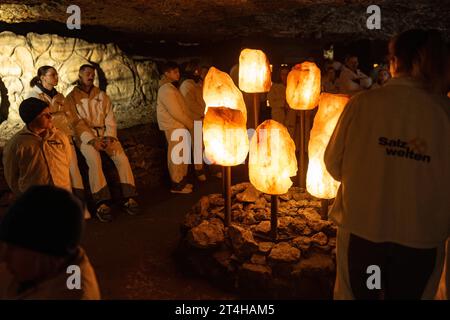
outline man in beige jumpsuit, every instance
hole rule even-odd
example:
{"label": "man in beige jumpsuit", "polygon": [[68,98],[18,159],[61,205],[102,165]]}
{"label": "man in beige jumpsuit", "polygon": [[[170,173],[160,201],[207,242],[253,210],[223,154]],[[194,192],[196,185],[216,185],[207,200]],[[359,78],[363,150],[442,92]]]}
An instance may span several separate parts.
{"label": "man in beige jumpsuit", "polygon": [[[159,129],[164,131],[168,145],[167,161],[169,173],[171,180],[171,193],[178,193],[187,194],[192,192],[192,184],[187,183],[188,163],[183,162],[179,163],[173,159],[173,150],[180,142],[176,132],[186,133],[181,137],[183,142],[188,138],[189,132],[193,132],[193,121],[189,118],[186,104],[182,95],[178,89],[172,84],[180,79],[180,75],[178,65],[173,62],[167,62],[162,69],[163,74],[158,92],[157,103],[157,118]],[[188,144],[190,147],[190,139]]]}
{"label": "man in beige jumpsuit", "polygon": [[122,194],[125,199],[123,206],[126,211],[132,215],[138,213],[138,205],[134,198],[137,194],[136,191],[134,178],[129,161],[117,137],[117,126],[111,102],[105,92],[94,86],[95,68],[90,65],[84,65],[80,67],[79,76],[79,83],[66,98],[66,102],[71,109],[75,110],[79,118],[83,120],[82,124],[75,129],[78,143],[81,152],[85,158],[89,169],[89,180],[91,192],[96,204],[96,214],[100,221],[104,222],[112,220],[111,209],[108,203],[111,197],[104,174],[103,173],[100,151],[104,151],[113,161],[118,171],[122,190]]}

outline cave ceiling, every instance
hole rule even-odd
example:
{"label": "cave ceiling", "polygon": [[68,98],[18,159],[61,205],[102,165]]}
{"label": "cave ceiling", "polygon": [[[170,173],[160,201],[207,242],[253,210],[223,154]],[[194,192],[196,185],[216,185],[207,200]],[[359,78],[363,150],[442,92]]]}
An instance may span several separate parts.
{"label": "cave ceiling", "polygon": [[[387,39],[398,31],[414,28],[433,28],[443,30],[447,35],[450,28],[450,1],[428,1],[393,0],[389,1],[295,0],[131,0],[94,1],[90,0],[62,1],[7,1],[0,1],[0,22],[2,28],[19,24],[25,25],[35,23],[47,24],[56,29],[63,29],[68,17],[67,8],[70,4],[77,4],[81,10],[82,30],[73,32],[87,32],[94,33],[97,29],[99,36],[134,39],[140,41],[176,41],[183,44],[220,41],[226,39],[249,37],[288,39],[297,38],[332,39],[337,37],[350,38]],[[381,30],[367,30],[366,21],[369,15],[366,11],[370,4],[377,4],[381,9]],[[57,33],[69,33],[67,29]]]}

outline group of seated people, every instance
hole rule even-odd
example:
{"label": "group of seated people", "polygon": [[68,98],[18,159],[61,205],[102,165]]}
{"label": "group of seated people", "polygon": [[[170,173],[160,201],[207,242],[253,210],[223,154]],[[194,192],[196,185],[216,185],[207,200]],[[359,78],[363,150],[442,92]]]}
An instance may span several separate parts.
{"label": "group of seated people", "polygon": [[[6,180],[13,193],[18,197],[33,185],[53,185],[70,191],[86,204],[86,198],[82,177],[79,170],[76,149],[77,147],[85,158],[89,171],[89,186],[95,205],[95,214],[101,222],[112,221],[111,197],[102,168],[101,151],[105,152],[113,161],[119,174],[123,198],[123,208],[131,215],[139,213],[139,206],[135,199],[137,195],[134,178],[129,161],[117,137],[117,126],[110,99],[106,93],[94,85],[95,67],[86,63],[79,68],[79,78],[73,90],[65,97],[57,91],[58,77],[56,69],[51,66],[42,66],[30,83],[31,90],[19,106],[19,115],[26,125],[6,143],[3,154],[4,171]],[[90,214],[85,204],[85,217],[89,218]]]}

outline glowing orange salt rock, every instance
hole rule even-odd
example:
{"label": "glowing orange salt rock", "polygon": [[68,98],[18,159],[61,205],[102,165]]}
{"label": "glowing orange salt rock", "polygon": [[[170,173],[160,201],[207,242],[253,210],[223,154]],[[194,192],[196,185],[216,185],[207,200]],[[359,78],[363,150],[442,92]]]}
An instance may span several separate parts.
{"label": "glowing orange salt rock", "polygon": [[268,92],[271,87],[271,73],[269,61],[263,51],[254,49],[242,49],[239,59],[239,88],[243,91],[249,93],[255,93]]}
{"label": "glowing orange salt rock", "polygon": [[206,104],[205,115],[210,107],[224,107],[241,111],[246,123],[247,115],[247,111],[242,92],[236,87],[231,78],[227,73],[223,72],[211,66],[205,78],[203,88],[203,98]]}
{"label": "glowing orange salt rock", "polygon": [[291,177],[296,175],[297,171],[297,162],[295,154],[295,144],[285,126],[273,120],[267,120],[258,126],[250,142],[249,169],[249,175],[250,181],[256,189],[267,194],[278,195],[286,193],[292,185]]}
{"label": "glowing orange salt rock", "polygon": [[310,133],[310,139],[308,149],[309,161],[306,180],[307,191],[312,195],[319,198],[330,199],[335,197],[340,184],[332,178],[326,169],[324,162],[324,153],[338,120],[348,101],[349,97],[345,95],[322,93],[319,100],[319,107],[315,117],[312,129]]}
{"label": "glowing orange salt rock", "polygon": [[205,155],[212,163],[224,166],[231,166],[238,165],[244,162],[248,152],[249,144],[245,120],[241,111],[223,107],[214,107],[207,110],[203,123],[203,137],[205,148]]}
{"label": "glowing orange salt rock", "polygon": [[307,110],[315,108],[317,105],[320,94],[321,86],[321,75],[320,70],[315,63],[309,62],[305,62],[298,64],[288,73],[286,93],[286,100],[292,109],[301,110]]}

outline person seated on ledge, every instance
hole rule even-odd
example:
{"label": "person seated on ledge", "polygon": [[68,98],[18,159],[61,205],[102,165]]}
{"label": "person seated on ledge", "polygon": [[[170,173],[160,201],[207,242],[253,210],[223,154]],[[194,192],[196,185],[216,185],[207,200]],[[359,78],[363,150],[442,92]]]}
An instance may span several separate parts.
{"label": "person seated on ledge", "polygon": [[128,159],[117,137],[117,127],[112,105],[110,99],[105,92],[94,86],[95,68],[91,65],[86,64],[81,66],[79,70],[79,79],[75,87],[66,98],[66,102],[71,110],[75,110],[78,116],[82,120],[82,125],[78,125],[75,130],[77,142],[81,152],[85,158],[89,169],[89,180],[90,188],[93,198],[96,203],[96,215],[102,223],[112,221],[113,217],[111,211],[110,203],[111,197],[103,171],[102,166],[100,151],[104,151],[113,161],[118,171],[119,175],[122,192],[124,198],[123,207],[131,216],[139,213],[139,206],[135,199],[137,195],[133,173]]}
{"label": "person seated on ledge", "polygon": [[6,143],[3,154],[4,175],[7,183],[15,196],[19,196],[32,186],[37,185],[53,185],[71,191],[71,182],[69,168],[71,161],[71,148],[67,137],[64,133],[53,127],[52,118],[48,103],[36,98],[27,98],[19,105],[19,114],[25,125],[23,129],[17,133]]}
{"label": "person seated on ledge", "polygon": [[58,73],[54,67],[45,65],[38,68],[37,74],[30,82],[31,89],[28,93],[27,97],[37,98],[49,104],[53,125],[59,130],[66,134],[69,139],[71,154],[71,160],[69,168],[72,188],[72,192],[85,204],[85,218],[90,218],[90,215],[87,209],[84,186],[81,174],[78,165],[78,161],[74,143],[74,125],[76,125],[76,115],[73,114],[73,110],[70,110],[65,103],[65,97],[54,88],[58,83]]}
{"label": "person seated on ledge", "polygon": [[0,223],[0,243],[3,247],[2,255],[0,261],[4,261],[12,276],[12,280],[2,298],[7,299],[42,300],[97,300],[101,298],[95,273],[85,252],[80,246],[80,241],[84,224],[82,203],[70,193],[63,189],[51,186],[33,186],[20,196],[12,205],[6,213]]}

